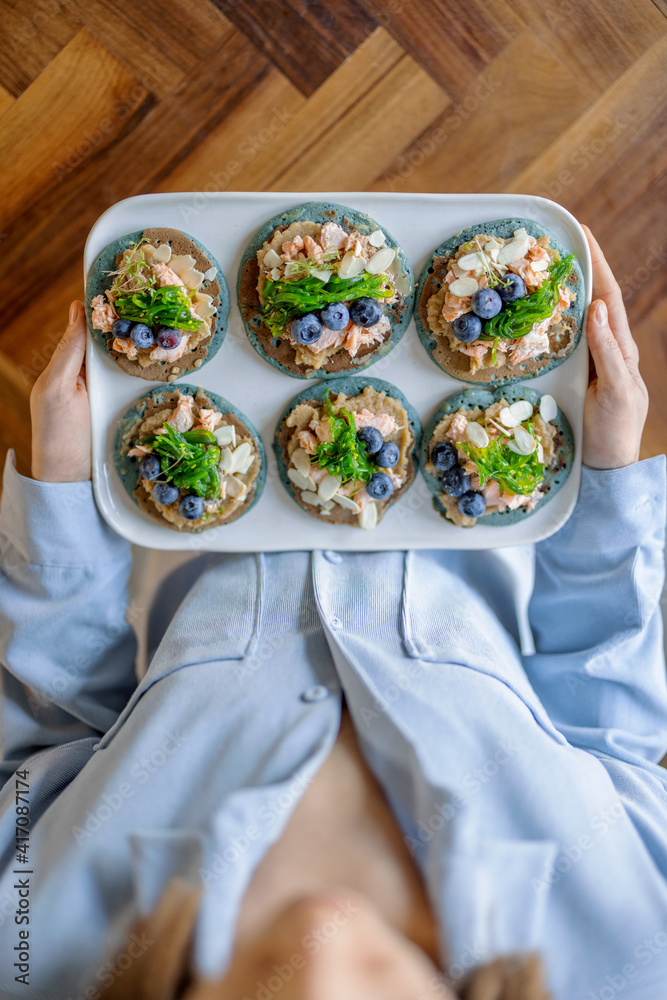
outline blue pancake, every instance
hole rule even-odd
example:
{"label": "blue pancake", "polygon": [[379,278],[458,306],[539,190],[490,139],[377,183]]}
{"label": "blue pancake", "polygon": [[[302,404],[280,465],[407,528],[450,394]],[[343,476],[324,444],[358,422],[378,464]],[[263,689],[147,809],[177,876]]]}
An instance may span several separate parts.
{"label": "blue pancake", "polygon": [[[436,427],[443,418],[461,408],[472,409],[478,406],[484,409],[503,398],[510,404],[524,398],[535,406],[543,394],[527,386],[514,385],[493,390],[475,387],[463,390],[447,398],[429,421],[424,430],[420,452],[420,465],[422,474],[433,496],[432,506],[444,519],[449,520],[440,498],[442,492],[440,480],[425,470],[430,452],[430,444]],[[476,525],[509,525],[524,521],[552,499],[568,478],[573,464],[575,449],[572,430],[566,415],[559,409],[551,422],[558,428],[559,435],[556,441],[556,454],[552,467],[546,470],[544,482],[549,491],[536,504],[532,511],[519,509],[485,515],[477,519]]]}
{"label": "blue pancake", "polygon": [[465,382],[495,387],[533,378],[562,364],[574,351],[580,340],[584,312],[585,290],[583,274],[578,261],[574,261],[573,268],[566,284],[576,292],[576,299],[563,314],[564,321],[574,332],[571,345],[565,358],[551,356],[528,360],[518,365],[505,365],[501,367],[481,369],[472,375],[469,370],[470,357],[450,349],[445,336],[431,332],[428,324],[426,306],[427,300],[441,288],[447,269],[446,263],[459,247],[478,233],[510,239],[517,228],[524,227],[530,236],[549,238],[550,245],[562,258],[570,252],[549,230],[533,220],[514,218],[482,223],[467,228],[447,239],[436,248],[421,273],[416,294],[415,322],[421,343],[435,364],[453,378]]}
{"label": "blue pancake", "polygon": [[[147,380],[165,382],[172,373],[171,369],[178,366],[179,372],[176,378],[187,372],[197,370],[213,358],[223,342],[226,334],[230,305],[229,290],[223,273],[217,261],[207,248],[194,237],[175,229],[161,228],[148,228],[118,238],[103,250],[91,267],[86,284],[85,302],[89,329],[95,342],[106,356],[111,357],[118,366],[127,373]],[[116,258],[132,243],[137,243],[145,234],[153,244],[169,242],[175,254],[189,254],[195,258],[197,269],[205,273],[213,265],[217,270],[215,278],[202,284],[200,291],[212,296],[218,304],[217,312],[211,323],[212,335],[176,361],[156,361],[145,369],[122,353],[111,350],[107,345],[111,335],[93,328],[91,300],[111,287],[112,280],[107,273],[116,269]]]}
{"label": "blue pancake", "polygon": [[[188,384],[180,383],[176,385],[164,385],[156,387],[137,399],[119,420],[116,431],[113,450],[115,467],[126,491],[143,511],[163,526],[180,532],[199,533],[212,527],[219,527],[232,522],[250,510],[260,500],[266,480],[266,457],[263,443],[254,425],[237,407],[224,398],[210,391]],[[180,529],[162,516],[139,483],[139,459],[127,456],[128,442],[122,441],[151,411],[173,404],[178,393],[195,396],[198,391],[204,392],[212,407],[226,416],[231,416],[238,430],[242,429],[251,435],[257,448],[261,463],[254,488],[229,520],[197,527]]]}
{"label": "blue pancake", "polygon": [[[287,475],[286,450],[287,440],[293,430],[285,427],[285,420],[295,407],[302,403],[313,401],[317,404],[323,404],[328,390],[333,394],[342,393],[349,397],[360,395],[368,385],[379,393],[384,391],[386,395],[394,398],[405,408],[413,438],[413,443],[408,456],[408,475],[405,482],[393,493],[388,501],[378,501],[381,514],[390,506],[400,499],[409,488],[414,480],[419,463],[419,449],[421,438],[421,423],[415,410],[401,391],[394,385],[384,380],[376,378],[348,376],[310,386],[299,393],[289,402],[282,412],[277,422],[273,445],[277,461],[279,476],[288,493],[297,504],[311,516],[317,516],[316,508],[301,501],[300,494]],[[329,517],[319,518],[330,523],[350,524],[349,516],[350,512],[336,504]]]}
{"label": "blue pancake", "polygon": [[[379,223],[368,215],[334,203],[310,202],[293,208],[272,218],[254,236],[243,253],[239,271],[237,287],[239,306],[247,334],[251,344],[260,356],[275,368],[295,378],[312,379],[330,378],[353,374],[363,370],[390,351],[404,334],[412,315],[415,297],[413,272],[404,252],[393,236]],[[293,222],[310,221],[320,224],[334,222],[347,229],[354,228],[363,236],[381,228],[385,236],[385,245],[397,250],[395,262],[399,260],[402,290],[394,304],[384,307],[391,324],[390,336],[382,343],[372,346],[353,359],[345,350],[337,351],[322,368],[315,370],[296,364],[294,348],[288,338],[284,338],[276,345],[269,329],[263,323],[257,285],[259,270],[256,254],[277,229],[287,229]]]}

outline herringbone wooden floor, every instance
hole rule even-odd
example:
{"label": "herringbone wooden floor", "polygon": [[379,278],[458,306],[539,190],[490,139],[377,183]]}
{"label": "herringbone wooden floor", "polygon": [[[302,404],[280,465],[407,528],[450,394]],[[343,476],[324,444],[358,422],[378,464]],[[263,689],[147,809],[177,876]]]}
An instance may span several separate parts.
{"label": "herringbone wooden floor", "polygon": [[663,0],[343,0],[143,0],[123,4],[109,0],[0,0],[0,162],[3,178],[1,236],[0,301],[5,318],[0,338],[0,457],[14,445],[20,472],[30,467],[29,392],[61,333],[70,299],[82,295],[82,252],[87,233],[98,216],[117,199],[155,190],[275,190],[508,191],[537,193],[561,202],[595,231],[618,275],[643,357],[643,371],[653,397],[643,456],[663,452],[667,435],[667,349],[665,335],[665,126],[667,118],[667,3]]}

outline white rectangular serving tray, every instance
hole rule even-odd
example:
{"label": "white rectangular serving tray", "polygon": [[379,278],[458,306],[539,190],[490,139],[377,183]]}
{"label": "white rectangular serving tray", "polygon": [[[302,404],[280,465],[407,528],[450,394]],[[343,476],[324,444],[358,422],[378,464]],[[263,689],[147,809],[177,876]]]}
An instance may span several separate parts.
{"label": "white rectangular serving tray", "polygon": [[[507,217],[530,218],[546,226],[579,258],[585,281],[586,308],[590,304],[591,262],[585,235],[575,218],[558,204],[538,196],[507,194],[276,193],[194,192],[142,195],[119,202],[102,215],[89,234],[84,253],[84,275],[103,248],[121,235],[150,227],[173,227],[197,237],[216,256],[230,288],[231,310],[226,340],[212,361],[177,380],[202,386],[227,398],[252,420],[262,437],[269,465],[264,494],[250,512],[235,522],[194,535],[178,533],[159,524],[141,512],[122,485],[113,463],[113,440],[117,421],[134,400],[158,384],[127,375],[97,348],[88,332],[87,366],[92,426],[94,492],[101,514],[118,533],[138,545],[161,550],[208,551],[251,551],[331,549],[359,551],[413,548],[485,549],[537,542],[555,532],[568,518],[576,501],[580,482],[582,417],[588,370],[585,335],[574,354],[553,371],[525,383],[554,396],[571,423],[576,441],[575,463],[567,482],[550,502],[520,524],[485,527],[483,519],[472,529],[456,528],[432,509],[431,496],[420,473],[406,495],[390,509],[376,529],[368,532],[352,526],[329,525],[304,513],[286,491],[278,476],[272,445],[276,421],[288,401],[309,384],[275,370],[254,351],[245,334],[236,299],[237,272],[242,254],[251,237],[267,220],[289,208],[311,200],[339,203],[369,214],[388,229],[404,248],[417,279],[429,256],[443,240],[469,226]],[[465,387],[440,370],[422,348],[413,319],[402,339],[391,352],[356,376],[361,382],[365,375],[388,380],[404,392],[425,424],[445,398]]]}

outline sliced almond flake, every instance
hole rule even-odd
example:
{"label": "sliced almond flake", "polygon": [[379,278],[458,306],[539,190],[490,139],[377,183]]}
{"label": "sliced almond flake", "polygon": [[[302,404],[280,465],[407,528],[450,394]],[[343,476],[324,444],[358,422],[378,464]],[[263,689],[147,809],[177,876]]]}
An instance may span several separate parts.
{"label": "sliced almond flake", "polygon": [[504,264],[509,264],[524,257],[530,246],[529,241],[527,237],[519,236],[505,244],[500,251],[498,255],[498,262]]}
{"label": "sliced almond flake", "polygon": [[295,261],[290,261],[285,264],[284,273],[285,277],[290,278],[298,275],[301,269],[301,264]]}
{"label": "sliced almond flake", "polygon": [[311,464],[309,454],[302,448],[297,448],[292,452],[291,461],[298,472],[304,477],[308,477]]}
{"label": "sliced almond flake", "polygon": [[478,283],[473,277],[463,277],[457,279],[449,285],[449,291],[454,295],[461,297],[465,297],[473,295],[478,289]]}
{"label": "sliced almond flake", "polygon": [[378,521],[377,506],[374,502],[370,501],[362,508],[359,518],[359,524],[362,529],[367,530],[371,530],[375,528]]}
{"label": "sliced almond flake", "polygon": [[544,271],[548,269],[550,261],[546,260],[540,260],[536,261],[531,261],[531,267],[535,272]]}
{"label": "sliced almond flake", "polygon": [[231,469],[232,461],[232,451],[230,447],[224,447],[223,446],[218,464],[219,469],[223,472],[227,472]]}
{"label": "sliced almond flake", "polygon": [[325,514],[329,514],[334,507],[335,506],[332,500],[329,500],[321,504],[322,511],[321,512]]}
{"label": "sliced almond flake", "polygon": [[190,255],[177,255],[171,257],[169,265],[171,270],[173,270],[183,280],[183,274],[193,268],[196,262],[194,257]]}
{"label": "sliced almond flake", "polygon": [[272,281],[276,281],[280,279],[282,272],[281,268],[276,267],[269,271],[269,275]]}
{"label": "sliced almond flake", "polygon": [[361,509],[360,505],[343,494],[337,493],[331,498],[338,504],[346,509],[352,510],[357,513],[359,513]]}
{"label": "sliced almond flake", "polygon": [[532,417],[533,413],[533,405],[527,400],[521,399],[516,401],[509,406],[509,410],[512,415],[519,423]]}
{"label": "sliced almond flake", "polygon": [[541,418],[546,422],[553,420],[557,414],[557,405],[553,396],[549,394],[546,394],[541,397],[539,407]]}
{"label": "sliced almond flake", "polygon": [[338,276],[342,278],[349,278],[354,277],[364,271],[366,263],[362,257],[355,256],[354,252],[350,249],[343,257],[338,268]]}
{"label": "sliced almond flake", "polygon": [[516,237],[523,236],[528,236],[526,229],[522,227],[514,231],[513,235]]}
{"label": "sliced almond flake", "polygon": [[330,500],[338,490],[341,484],[341,480],[340,477],[329,474],[327,474],[320,482],[317,489],[318,495],[323,502],[326,502]]}
{"label": "sliced almond flake", "polygon": [[213,431],[214,436],[221,447],[229,445],[233,448],[235,447],[235,442],[236,434],[234,425],[223,425]]}
{"label": "sliced almond flake", "polygon": [[485,448],[489,443],[489,436],[485,429],[478,423],[474,421],[469,421],[466,427],[465,434],[466,438],[476,447]]}
{"label": "sliced almond flake", "polygon": [[312,505],[320,505],[321,501],[317,493],[310,490],[304,490],[301,494],[301,499],[306,503]]}
{"label": "sliced almond flake", "polygon": [[459,266],[466,271],[475,271],[480,274],[484,272],[484,260],[485,254],[478,252],[473,252],[462,256],[458,260]]}
{"label": "sliced almond flake", "polygon": [[503,407],[498,415],[501,423],[506,427],[512,428],[517,426],[520,424],[520,420],[513,415],[509,407]]}
{"label": "sliced almond flake", "polygon": [[451,263],[451,269],[456,277],[463,277],[467,275],[467,271],[460,266],[458,260],[456,260]]}
{"label": "sliced almond flake", "polygon": [[287,475],[290,480],[298,489],[308,491],[315,491],[315,484],[311,477],[303,475],[295,469],[289,468],[287,471]]}
{"label": "sliced almond flake", "polygon": [[265,254],[263,259],[263,263],[266,268],[273,268],[281,266],[283,262],[281,258],[273,248],[269,248]]}
{"label": "sliced almond flake", "polygon": [[323,269],[313,269],[310,273],[313,277],[317,278],[324,283],[327,283],[331,277],[333,272],[331,270]]}
{"label": "sliced almond flake", "polygon": [[495,249],[500,249],[503,244],[493,237],[491,237],[486,241],[485,246],[485,251],[488,253]]}
{"label": "sliced almond flake", "polygon": [[245,483],[232,474],[225,477],[226,493],[231,497],[235,498],[245,493],[247,488]]}
{"label": "sliced almond flake", "polygon": [[488,422],[494,426],[498,430],[503,434],[509,436],[509,431],[507,427],[504,427],[492,418],[488,416],[486,418]]}
{"label": "sliced almond flake", "polygon": [[217,311],[213,302],[213,298],[205,293],[198,293],[194,299],[194,304],[195,312],[203,319],[209,318],[215,315]]}
{"label": "sliced almond flake", "polygon": [[383,273],[392,263],[396,255],[395,248],[385,247],[376,252],[365,264],[366,273],[377,274]]}
{"label": "sliced almond flake", "polygon": [[330,516],[331,508],[326,509],[322,506],[320,513],[321,516]]}
{"label": "sliced almond flake", "polygon": [[172,254],[170,243],[164,243],[153,250],[152,257],[155,262],[168,264],[170,262]]}
{"label": "sliced almond flake", "polygon": [[517,426],[514,432],[514,441],[510,443],[510,447],[513,443],[516,447],[510,450],[518,450],[518,454],[528,455],[535,451],[537,444],[536,440],[523,426]]}
{"label": "sliced almond flake", "polygon": [[204,273],[193,267],[180,275],[186,287],[196,290],[200,287],[204,280]]}
{"label": "sliced almond flake", "polygon": [[204,272],[204,280],[209,281],[213,281],[217,274],[217,266],[211,266],[208,270]]}
{"label": "sliced almond flake", "polygon": [[380,229],[376,229],[378,230],[373,231],[368,238],[368,242],[373,246],[378,248],[383,246],[385,242],[385,237],[384,232]]}
{"label": "sliced almond flake", "polygon": [[537,451],[537,455],[538,459],[541,463],[544,463],[544,451],[542,443],[538,441]]}

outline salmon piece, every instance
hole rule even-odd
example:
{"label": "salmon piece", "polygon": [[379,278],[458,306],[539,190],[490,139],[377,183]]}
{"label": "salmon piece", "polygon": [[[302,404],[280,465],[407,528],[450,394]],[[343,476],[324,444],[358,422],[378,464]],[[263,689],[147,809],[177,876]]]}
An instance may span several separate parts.
{"label": "salmon piece", "polygon": [[308,345],[309,350],[315,353],[319,353],[327,348],[334,346],[340,346],[343,342],[346,336],[346,330],[334,331],[324,328],[321,337],[315,342]]}
{"label": "salmon piece", "polygon": [[222,419],[222,415],[220,412],[213,409],[200,408],[197,420],[196,426],[211,431],[215,430]]}
{"label": "salmon piece", "polygon": [[193,400],[191,396],[180,396],[177,405],[168,418],[166,422],[178,432],[183,433],[190,430],[194,424],[194,417],[192,409]]}
{"label": "salmon piece", "polygon": [[114,338],[112,345],[112,349],[127,355],[129,359],[136,359],[138,351],[135,345],[129,340]]}
{"label": "salmon piece", "polygon": [[100,294],[94,297],[91,302],[92,308],[92,323],[94,328],[106,333],[111,332],[113,324],[118,317],[112,305],[108,303],[104,296]]}
{"label": "salmon piece", "polygon": [[353,250],[355,256],[360,256],[362,251],[362,244],[357,233],[354,232],[347,235],[343,249],[347,252]]}
{"label": "salmon piece", "polygon": [[128,451],[128,457],[141,456],[145,455],[150,453],[146,447],[142,445],[137,445]]}
{"label": "salmon piece", "polygon": [[302,430],[297,433],[297,438],[301,447],[309,454],[314,454],[315,448],[318,443],[317,439],[309,430]]}
{"label": "salmon piece", "polygon": [[294,260],[304,247],[304,241],[302,236],[298,235],[291,241],[284,242],[281,246],[281,251],[280,255],[283,260],[287,262]]}
{"label": "salmon piece", "polygon": [[329,419],[318,421],[311,421],[311,426],[320,442],[331,440],[330,435],[330,428]]}
{"label": "salmon piece", "polygon": [[528,502],[528,497],[518,494],[512,494],[503,491],[499,495],[498,505],[499,511],[512,510],[519,508],[517,507],[525,506]]}
{"label": "salmon piece", "polygon": [[476,342],[456,348],[459,352],[481,361],[485,357],[489,347],[488,342]]}
{"label": "salmon piece", "polygon": [[311,466],[309,473],[310,476],[317,485],[329,474],[326,468],[319,468],[316,466]]}
{"label": "salmon piece", "polygon": [[303,238],[303,248],[309,258],[314,259],[318,259],[322,257],[323,253],[323,249],[319,243],[314,240],[310,235]]}
{"label": "salmon piece", "polygon": [[461,440],[463,439],[468,422],[468,420],[465,414],[455,413],[445,434],[445,437],[452,441]]}
{"label": "salmon piece", "polygon": [[395,418],[390,414],[373,414],[366,407],[360,411],[354,413],[354,417],[356,429],[367,426],[371,426],[379,430],[384,437],[395,432],[398,428]]}
{"label": "salmon piece", "polygon": [[363,347],[381,342],[390,325],[386,316],[383,316],[377,323],[370,327],[365,328],[352,324],[348,329],[344,344],[345,349],[349,352],[352,357],[356,356],[359,350]]}
{"label": "salmon piece", "polygon": [[457,296],[448,291],[445,294],[445,298],[442,310],[442,316],[446,321],[451,322],[465,313],[470,312],[471,306],[471,297],[467,297]]}
{"label": "salmon piece", "polygon": [[517,344],[508,356],[508,359],[511,364],[517,364],[532,358],[534,358],[549,350],[548,328],[553,317],[549,317],[539,323],[534,324],[530,332],[519,340]]}
{"label": "salmon piece", "polygon": [[486,484],[482,489],[482,492],[486,500],[488,506],[494,506],[498,505],[500,496],[500,488],[498,482],[494,480],[488,480]]}
{"label": "salmon piece", "polygon": [[542,285],[547,275],[547,271],[534,269],[531,261],[525,258],[521,259],[508,264],[508,270],[519,275],[524,281],[529,292],[534,291]]}
{"label": "salmon piece", "polygon": [[157,262],[150,265],[151,270],[157,279],[159,287],[174,286],[179,285],[184,286],[183,280],[166,264]]}
{"label": "salmon piece", "polygon": [[151,352],[149,356],[150,360],[157,360],[174,361],[179,359],[187,352],[190,339],[188,335],[184,335],[179,343],[175,348],[167,349],[159,347],[155,347]]}
{"label": "salmon piece", "polygon": [[347,241],[347,234],[343,228],[336,224],[331,222],[327,222],[322,226],[319,239],[321,246],[325,249],[333,247],[338,249]]}

